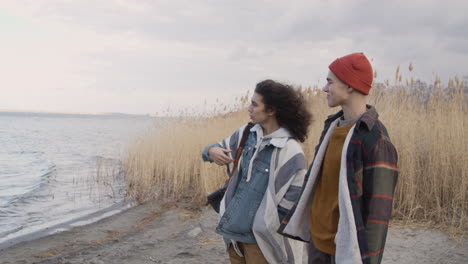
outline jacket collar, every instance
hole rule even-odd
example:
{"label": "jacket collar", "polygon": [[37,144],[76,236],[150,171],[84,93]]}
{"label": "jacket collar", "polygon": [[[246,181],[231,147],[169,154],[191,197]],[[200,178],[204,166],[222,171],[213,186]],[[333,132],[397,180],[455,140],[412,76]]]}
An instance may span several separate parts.
{"label": "jacket collar", "polygon": [[266,136],[263,136],[263,131],[262,127],[258,124],[256,124],[249,130],[252,132],[256,132],[257,138],[257,145],[260,141],[265,140],[269,140],[269,144],[270,144],[278,148],[283,148],[286,144],[287,140],[292,137],[291,133],[285,128],[281,127],[272,133]]}
{"label": "jacket collar", "polygon": [[[375,124],[375,123],[378,119],[378,114],[374,106],[368,105],[366,105],[367,109],[367,111],[362,115],[361,116],[356,123],[356,128],[360,129],[362,125],[366,127],[369,130],[371,130]],[[328,125],[330,124],[337,119],[342,117],[344,113],[343,114],[343,110],[340,110],[340,111],[333,115],[328,116],[327,120],[324,122]]]}

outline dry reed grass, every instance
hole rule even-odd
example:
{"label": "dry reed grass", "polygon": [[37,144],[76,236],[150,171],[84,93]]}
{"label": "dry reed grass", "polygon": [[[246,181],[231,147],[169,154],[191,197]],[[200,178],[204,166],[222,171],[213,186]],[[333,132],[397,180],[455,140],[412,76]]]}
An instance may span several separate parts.
{"label": "dry reed grass", "polygon": [[[398,68],[395,78],[395,84],[389,85],[388,81],[371,90],[368,103],[375,105],[399,153],[399,165],[401,170],[394,207],[394,217],[408,223],[416,221],[451,230],[451,234],[466,235],[468,224],[467,217],[468,197],[466,193],[468,189],[468,142],[466,138],[468,129],[466,90],[464,83],[457,78],[449,82],[448,88],[442,90],[439,77],[429,88],[421,89],[412,79],[404,85]],[[206,194],[220,187],[225,180],[225,169],[215,165],[201,162],[201,152],[204,147],[229,135],[249,119],[244,107],[249,99],[246,97],[240,98],[239,109],[223,115],[204,117],[177,118],[143,137],[139,138],[130,149],[124,164],[124,169],[128,179],[130,196],[141,202],[156,198],[175,199],[189,197],[195,201],[203,201]],[[307,99],[315,121],[309,129],[309,137],[303,145],[309,164],[312,159],[314,148],[318,141],[325,118],[336,111],[327,107],[324,93],[315,88],[300,89]]]}

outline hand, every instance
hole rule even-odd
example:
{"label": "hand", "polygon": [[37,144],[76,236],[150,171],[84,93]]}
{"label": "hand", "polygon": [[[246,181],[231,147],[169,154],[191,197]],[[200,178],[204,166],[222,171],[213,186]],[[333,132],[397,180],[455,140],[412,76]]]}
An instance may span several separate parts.
{"label": "hand", "polygon": [[233,162],[233,159],[228,156],[227,154],[233,151],[216,146],[213,147],[211,147],[208,151],[208,155],[210,159],[218,165],[222,166],[230,163]]}

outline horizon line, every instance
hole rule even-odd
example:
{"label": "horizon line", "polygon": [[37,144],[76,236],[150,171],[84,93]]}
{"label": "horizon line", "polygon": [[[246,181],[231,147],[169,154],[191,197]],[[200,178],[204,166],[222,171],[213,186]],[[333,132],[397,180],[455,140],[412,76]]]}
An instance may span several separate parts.
{"label": "horizon line", "polygon": [[72,115],[88,115],[92,116],[105,115],[119,115],[140,116],[159,117],[159,115],[155,114],[145,113],[147,114],[136,114],[120,112],[68,112],[62,111],[40,110],[29,110],[9,109],[0,109],[0,113],[24,113],[45,114],[51,114]]}

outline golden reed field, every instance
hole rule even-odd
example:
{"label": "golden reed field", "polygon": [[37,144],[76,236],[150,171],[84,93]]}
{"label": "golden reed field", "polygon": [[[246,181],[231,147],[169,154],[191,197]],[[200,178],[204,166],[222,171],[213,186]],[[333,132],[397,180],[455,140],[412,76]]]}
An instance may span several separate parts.
{"label": "golden reed field", "polygon": [[[468,220],[468,109],[467,90],[463,81],[455,77],[446,85],[442,85],[439,78],[425,87],[418,81],[409,80],[404,83],[397,68],[394,84],[390,85],[389,81],[375,85],[368,98],[368,103],[376,106],[382,120],[388,129],[392,141],[398,150],[400,174],[394,206],[394,217],[399,223],[444,228],[452,234],[462,238],[467,234]],[[206,145],[217,142],[229,135],[248,120],[247,107],[251,97],[247,95],[239,99],[229,113],[195,117],[175,118],[159,126],[134,142],[129,149],[123,163],[129,186],[129,195],[139,202],[144,202],[154,198],[175,200],[190,198],[196,202],[203,202],[207,194],[223,185],[226,179],[225,168],[201,161],[201,152]],[[314,120],[309,129],[309,135],[303,147],[310,164],[313,158],[314,147],[318,142],[325,118],[340,109],[330,109],[326,104],[325,94],[318,87],[304,88],[298,87],[307,100]],[[256,84],[252,84],[251,94]]]}

